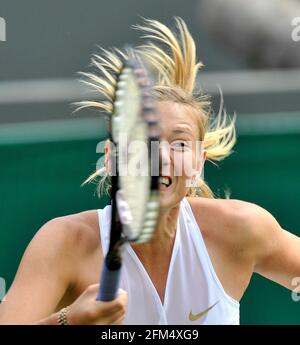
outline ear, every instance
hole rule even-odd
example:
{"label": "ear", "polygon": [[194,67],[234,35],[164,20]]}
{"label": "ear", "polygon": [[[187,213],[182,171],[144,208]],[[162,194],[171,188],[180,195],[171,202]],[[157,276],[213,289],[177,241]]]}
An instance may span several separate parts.
{"label": "ear", "polygon": [[201,169],[203,169],[204,165],[206,160],[207,152],[204,148],[202,152],[201,163],[202,161],[201,165]]}
{"label": "ear", "polygon": [[105,161],[104,159],[106,169],[108,170],[106,171],[110,171],[110,155],[111,151],[110,142],[109,140],[106,140],[104,147]]}

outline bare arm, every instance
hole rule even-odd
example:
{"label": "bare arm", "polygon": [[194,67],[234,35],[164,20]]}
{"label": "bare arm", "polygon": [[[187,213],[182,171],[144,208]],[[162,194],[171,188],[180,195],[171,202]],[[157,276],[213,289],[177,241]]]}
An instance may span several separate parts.
{"label": "bare arm", "polygon": [[250,243],[252,248],[255,261],[254,271],[271,280],[291,290],[295,289],[295,285],[292,284],[295,277],[300,277],[300,238],[297,236],[281,228],[281,227],[273,216],[265,210],[253,204],[253,209],[250,213],[251,219],[249,223],[251,227],[250,231],[251,237]]}
{"label": "bare arm", "polygon": [[[89,286],[69,308],[67,314],[67,323],[70,325],[90,324],[90,325],[94,324],[105,325],[105,324],[112,325],[122,324],[125,316],[125,307],[127,303],[127,293],[123,290],[119,289],[119,294],[115,300],[108,302],[96,301],[95,298],[99,288],[99,284],[95,284]],[[57,325],[58,313],[55,313],[35,323],[37,325]]]}
{"label": "bare arm", "polygon": [[[43,226],[33,239],[26,250],[13,283],[4,301],[0,306],[0,324],[24,324],[57,325],[58,313],[55,312],[57,306],[68,289],[72,289],[77,279],[78,268],[94,248],[99,249],[100,243],[96,242],[87,235],[90,230],[84,221],[79,221],[74,215],[55,219]],[[121,291],[116,299],[110,302],[104,302],[96,301],[96,295],[99,288],[99,284],[94,284],[87,287],[85,291],[71,304],[67,316],[68,324],[119,324],[123,322],[125,315],[125,307],[127,303],[127,295],[125,291]]]}
{"label": "bare arm", "polygon": [[0,324],[28,324],[44,318],[52,314],[67,289],[71,287],[74,277],[72,267],[73,256],[71,248],[74,237],[72,226],[63,219],[58,218],[49,222],[42,227],[35,236],[27,248],[24,254],[14,281],[10,289],[7,294],[6,299],[0,306]]}

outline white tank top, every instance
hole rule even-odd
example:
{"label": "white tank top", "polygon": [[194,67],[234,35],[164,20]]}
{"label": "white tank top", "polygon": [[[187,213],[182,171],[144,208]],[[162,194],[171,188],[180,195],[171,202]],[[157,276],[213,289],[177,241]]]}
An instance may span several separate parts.
{"label": "white tank top", "polygon": [[[230,297],[224,290],[215,272],[199,228],[188,201],[185,197],[181,202],[175,239],[168,273],[164,301],[163,305],[150,278],[130,244],[126,244],[122,256],[123,262],[120,283],[120,287],[128,292],[128,302],[125,320],[124,324],[165,325],[184,325],[239,324],[239,302]],[[102,249],[105,256],[108,250],[110,227],[111,207],[110,205],[98,211]]]}

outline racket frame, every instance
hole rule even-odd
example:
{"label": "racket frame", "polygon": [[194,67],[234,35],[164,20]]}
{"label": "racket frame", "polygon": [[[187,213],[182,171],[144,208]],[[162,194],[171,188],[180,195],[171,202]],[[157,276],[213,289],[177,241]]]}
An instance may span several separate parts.
{"label": "racket frame", "polygon": [[[150,239],[154,231],[158,216],[159,208],[159,173],[156,175],[152,175],[153,167],[159,172],[159,151],[154,155],[151,151],[152,147],[151,143],[155,141],[159,142],[160,135],[159,122],[159,115],[155,105],[155,100],[152,94],[152,87],[153,83],[145,66],[140,58],[123,60],[123,65],[117,77],[115,97],[113,101],[113,113],[109,125],[109,137],[111,145],[110,155],[111,165],[115,170],[111,177],[111,220],[109,248],[104,260],[100,284],[100,288],[97,296],[97,300],[106,301],[112,301],[116,296],[119,284],[122,261],[121,247],[126,242],[131,242],[142,243]],[[148,171],[150,175],[149,195],[141,233],[137,238],[131,239],[122,236],[122,224],[119,217],[116,198],[116,194],[120,187],[118,161],[119,163],[118,141],[116,137],[119,133],[118,126],[118,121],[116,121],[118,101],[118,96],[119,90],[123,91],[120,85],[123,81],[121,75],[127,71],[133,73],[139,88],[142,101],[140,113],[147,126],[148,136],[148,160],[150,164]],[[113,127],[116,126],[117,130]]]}

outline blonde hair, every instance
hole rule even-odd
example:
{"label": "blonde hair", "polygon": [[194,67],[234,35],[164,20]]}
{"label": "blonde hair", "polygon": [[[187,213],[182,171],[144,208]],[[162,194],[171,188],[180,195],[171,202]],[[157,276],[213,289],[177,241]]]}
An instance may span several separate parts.
{"label": "blonde hair", "polygon": [[[144,19],[145,24],[133,27],[144,32],[143,38],[147,40],[145,44],[138,46],[133,49],[122,51],[116,48],[109,50],[102,49],[102,54],[93,56],[92,63],[101,74],[81,73],[85,78],[83,82],[90,86],[104,96],[104,100],[98,101],[87,101],[79,102],[79,108],[92,107],[111,115],[113,107],[112,103],[116,84],[116,76],[122,67],[122,59],[134,54],[145,59],[156,72],[157,76],[157,81],[154,87],[155,96],[162,101],[174,101],[192,109],[199,126],[199,140],[203,141],[207,159],[212,162],[220,161],[229,155],[236,141],[235,126],[235,117],[228,121],[228,117],[223,109],[223,101],[222,99],[220,109],[216,117],[212,121],[211,103],[209,98],[196,90],[196,80],[199,69],[203,66],[201,62],[197,62],[195,43],[184,21],[177,16],[175,20],[177,30],[173,30],[156,20]],[[103,191],[109,192],[110,178],[104,166],[90,176],[84,183],[88,183],[94,181],[100,176],[97,189],[100,195]],[[199,196],[213,198],[214,194],[204,180],[199,178],[189,190],[187,196]]]}

